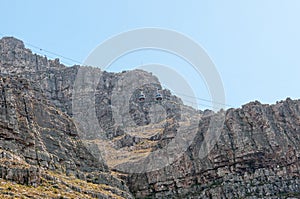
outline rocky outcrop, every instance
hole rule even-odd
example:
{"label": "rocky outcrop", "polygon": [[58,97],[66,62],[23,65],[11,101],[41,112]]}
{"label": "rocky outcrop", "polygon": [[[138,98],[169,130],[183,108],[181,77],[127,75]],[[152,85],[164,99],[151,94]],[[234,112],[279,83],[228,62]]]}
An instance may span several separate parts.
{"label": "rocky outcrop", "polygon": [[0,144],[3,149],[8,150],[12,150],[15,154],[22,155],[26,161],[32,165],[42,166],[48,169],[59,169],[60,165],[64,165],[68,171],[79,167],[83,171],[91,171],[97,168],[107,172],[107,166],[102,162],[95,160],[93,156],[86,150],[78,136],[77,130],[70,117],[59,110],[54,106],[48,103],[39,90],[40,88],[32,84],[25,79],[21,79],[11,76],[5,77],[0,77],[0,82],[1,98],[0,102],[1,106],[1,113],[0,122],[2,127]]}
{"label": "rocky outcrop", "polygon": [[[6,38],[1,40],[1,56],[0,95],[0,146],[1,150],[0,171],[0,177],[23,185],[42,186],[44,182],[43,179],[47,177],[46,172],[51,171],[69,176],[74,176],[83,183],[88,180],[96,187],[104,184],[112,187],[106,189],[112,191],[116,188],[114,192],[115,196],[131,198],[128,188],[124,185],[123,181],[111,175],[107,166],[99,154],[97,158],[88,151],[78,134],[78,131],[73,121],[67,113],[62,112],[64,107],[63,100],[59,101],[52,100],[54,96],[61,99],[53,90],[47,90],[46,86],[42,87],[39,81],[33,82],[34,78],[42,75],[48,69],[58,74],[58,70],[66,69],[56,61],[50,61],[43,59],[39,56],[35,56],[39,67],[32,69],[34,63],[31,52],[27,50],[21,42],[12,38]],[[52,85],[47,87],[51,89],[57,85]],[[28,74],[36,74],[31,76]]]}
{"label": "rocky outcrop", "polygon": [[[0,146],[3,153],[0,164],[1,178],[35,186],[43,183],[40,179],[53,179],[54,174],[46,176],[44,171],[52,170],[61,172],[68,176],[72,176],[89,183],[106,184],[111,187],[110,191],[118,196],[130,198],[130,194],[120,178],[126,181],[131,192],[138,198],[287,198],[300,197],[300,149],[300,101],[288,99],[269,106],[255,101],[236,109],[231,109],[217,113],[210,111],[197,111],[183,105],[180,99],[167,90],[161,90],[165,99],[161,102],[154,101],[153,94],[161,87],[156,77],[148,73],[138,70],[130,72],[110,73],[91,68],[94,74],[100,74],[94,92],[95,115],[101,131],[85,131],[85,136],[80,136],[72,118],[76,117],[78,110],[73,110],[72,101],[86,97],[86,93],[73,97],[75,79],[82,68],[81,66],[65,67],[57,59],[53,61],[35,54],[25,48],[21,41],[8,37],[0,40],[1,99],[0,114]],[[167,146],[180,132],[185,139],[196,127],[195,137],[187,149],[175,162],[157,170],[136,174],[119,172],[119,167],[144,158],[150,154]],[[205,138],[211,136],[210,122],[224,114],[219,136],[211,149],[203,156],[203,146],[207,144]],[[77,193],[90,192],[61,175],[60,180],[72,190],[82,190]],[[136,77],[137,86],[133,89],[125,78],[130,75]],[[141,103],[136,99],[142,90],[147,98]],[[100,191],[88,195],[92,197],[105,197]],[[82,108],[79,113],[89,113],[88,106]],[[12,160],[18,159],[18,167],[13,167]],[[122,106],[123,99],[128,100],[128,106]],[[191,126],[191,121],[197,119],[196,126]],[[96,147],[88,147],[101,145],[105,147],[100,150]],[[100,139],[108,141],[111,145],[106,145]],[[140,79],[145,80],[145,84],[139,84]],[[137,128],[130,128],[129,123],[133,124]],[[110,168],[117,172],[111,175]],[[131,94],[123,92],[132,89]],[[115,111],[116,104],[120,110]],[[138,130],[143,130],[143,136]],[[101,158],[103,154],[106,162]]]}
{"label": "rocky outcrop", "polygon": [[239,109],[229,109],[226,113],[226,117],[222,131],[217,143],[205,158],[199,158],[199,153],[200,147],[203,141],[203,136],[206,132],[209,120],[205,117],[200,121],[198,133],[193,143],[183,157],[171,165],[166,167],[162,170],[150,172],[145,175],[133,174],[127,179],[131,189],[137,197],[172,198],[274,198],[299,197],[300,189],[299,183],[300,181],[300,154],[299,147],[300,142],[299,138],[300,134],[300,101],[288,99],[273,105],[264,105],[257,102],[253,102],[245,105]]}
{"label": "rocky outcrop", "polygon": [[51,103],[61,110],[71,115],[72,111],[71,110],[72,105],[71,104],[73,84],[76,77],[78,66],[68,67],[63,66],[65,65],[60,64],[59,59],[50,60],[45,57],[35,54],[25,47],[23,42],[12,37],[3,37],[0,42],[0,70],[1,74],[13,74],[21,76],[27,79],[37,83],[41,90],[44,96],[51,101]]}

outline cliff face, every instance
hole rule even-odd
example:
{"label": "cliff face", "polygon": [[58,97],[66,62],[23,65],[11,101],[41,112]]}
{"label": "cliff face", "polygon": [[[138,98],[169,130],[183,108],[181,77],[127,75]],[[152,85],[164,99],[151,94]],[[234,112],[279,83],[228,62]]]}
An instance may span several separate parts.
{"label": "cliff face", "polygon": [[249,103],[238,109],[231,109],[226,112],[226,117],[219,140],[215,146],[205,158],[199,159],[199,153],[200,147],[203,141],[203,136],[206,132],[208,124],[208,120],[203,118],[199,125],[199,131],[193,143],[183,157],[173,164],[161,170],[148,173],[145,175],[132,175],[129,179],[129,184],[133,192],[138,196],[143,197],[147,195],[153,196],[157,198],[164,197],[216,198],[244,198],[248,197],[257,198],[272,198],[299,197],[300,189],[299,163],[300,157],[299,145],[300,127],[300,100],[287,100],[273,105],[263,105],[258,102]]}
{"label": "cliff face", "polygon": [[[75,126],[72,117],[76,118],[78,112],[84,114],[89,110],[72,110],[72,99],[77,99],[72,94],[76,77],[81,66],[65,67],[56,60],[52,61],[38,55],[25,48],[22,42],[13,38],[2,38],[0,42],[1,97],[0,118],[0,145],[2,157],[1,166],[2,171],[1,178],[15,181],[21,184],[43,185],[43,178],[50,179],[58,178],[70,187],[78,187],[69,179],[71,175],[84,182],[100,184],[89,197],[109,195],[101,184],[106,184],[111,194],[128,198],[132,196],[122,181],[112,175],[109,168],[116,170],[144,158],[148,161],[149,154],[165,147],[180,131],[189,136],[192,120],[196,121],[196,134],[188,149],[172,164],[154,171],[133,174],[124,172],[115,174],[124,180],[132,193],[137,197],[172,198],[268,198],[300,197],[300,173],[299,169],[300,155],[300,101],[288,99],[273,105],[264,105],[257,102],[248,103],[239,109],[230,109],[225,112],[213,113],[197,111],[183,105],[181,100],[166,90],[162,90],[165,100],[159,104],[151,102],[151,97],[160,86],[157,78],[148,73],[141,71],[126,72],[114,74],[92,69],[101,74],[95,89],[94,99],[96,119],[102,131],[93,131],[85,127],[84,137]],[[209,136],[208,128],[212,119],[224,114],[225,116],[217,142],[206,156],[202,157],[204,138]],[[118,84],[124,76],[130,74],[149,81],[146,86],[136,89],[129,98],[122,90],[130,89],[131,83],[122,87]],[[120,120],[113,112],[115,101],[114,91],[118,91],[118,98],[129,100],[127,115],[119,114]],[[141,89],[146,93],[146,101],[141,104],[136,101]],[[121,125],[125,119],[125,124],[128,119],[138,127],[134,129]],[[94,151],[89,145],[98,145],[101,151]],[[112,145],[103,145],[100,139],[108,140]],[[82,194],[90,191],[73,188]],[[162,110],[164,114],[157,117],[152,117]],[[51,173],[47,171],[61,172],[60,176]],[[11,166],[16,159],[19,167]],[[142,137],[138,130],[143,129],[144,134]],[[78,97],[86,97],[86,92]]]}
{"label": "cliff face", "polygon": [[64,65],[60,64],[58,59],[53,60],[49,60],[45,57],[32,53],[29,49],[25,48],[23,42],[14,38],[10,37],[6,37],[1,39],[0,46],[0,72],[3,74],[10,74],[21,75],[25,78],[31,81],[36,82],[41,91],[46,98],[59,109],[71,115],[71,98],[73,84],[77,74],[78,66],[70,67],[65,67]]}
{"label": "cliff face", "polygon": [[[31,54],[29,50],[19,50],[24,47],[20,41],[11,38],[1,39],[1,71],[4,71],[0,76],[0,148],[1,152],[0,169],[1,167],[0,177],[4,180],[9,180],[18,183],[19,189],[10,186],[8,190],[4,190],[3,195],[20,196],[20,191],[25,190],[24,195],[40,198],[51,198],[66,195],[73,197],[81,196],[81,198],[102,197],[100,198],[118,197],[130,198],[132,197],[123,181],[113,176],[105,163],[100,156],[95,157],[87,149],[80,138],[77,129],[69,115],[61,111],[65,109],[62,103],[57,104],[52,95],[48,95],[52,90],[45,90],[46,86],[40,85],[39,81],[33,82],[32,79],[43,73],[39,70],[47,70],[47,67],[54,67],[53,71],[58,73],[62,65],[51,65],[55,63],[44,59],[39,66],[32,70],[32,56],[41,59],[43,58]],[[32,190],[28,187],[21,185],[31,185],[35,187],[39,187],[40,192]],[[25,78],[31,73],[39,73],[29,78]],[[3,189],[2,185],[10,182],[4,181],[1,185],[1,190]],[[25,62],[18,62],[19,58],[21,60],[25,59]],[[15,67],[9,64],[15,64]]]}
{"label": "cliff face", "polygon": [[0,77],[1,99],[1,126],[3,130],[1,134],[2,139],[0,143],[3,149],[8,149],[21,156],[30,164],[44,167],[48,169],[60,169],[56,167],[62,165],[71,170],[77,168],[83,171],[92,171],[98,168],[102,171],[107,171],[107,166],[95,159],[85,148],[78,137],[77,130],[71,118],[46,101],[38,87],[29,83],[26,79],[18,78],[11,76]]}

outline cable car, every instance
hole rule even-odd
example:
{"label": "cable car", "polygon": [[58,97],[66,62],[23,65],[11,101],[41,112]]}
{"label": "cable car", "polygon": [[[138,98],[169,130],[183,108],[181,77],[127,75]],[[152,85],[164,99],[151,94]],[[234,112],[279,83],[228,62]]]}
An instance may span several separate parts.
{"label": "cable car", "polygon": [[139,102],[144,102],[145,100],[145,94],[144,96],[143,92],[141,92],[138,98]]}
{"label": "cable car", "polygon": [[163,98],[162,94],[158,92],[160,91],[157,89],[157,93],[155,95],[155,100],[157,101],[161,101]]}

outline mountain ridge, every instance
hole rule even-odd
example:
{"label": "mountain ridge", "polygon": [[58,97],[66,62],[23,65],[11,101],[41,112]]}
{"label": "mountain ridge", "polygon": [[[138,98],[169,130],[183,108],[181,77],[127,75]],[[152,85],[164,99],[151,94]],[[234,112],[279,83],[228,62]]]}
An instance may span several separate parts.
{"label": "mountain ridge", "polygon": [[[163,90],[164,94],[168,99],[160,105],[165,111],[168,122],[162,127],[153,125],[149,126],[153,120],[164,121],[151,117],[151,111],[155,104],[147,101],[142,107],[133,100],[139,92],[134,93],[129,104],[130,116],[136,124],[154,129],[156,133],[144,138],[135,133],[127,134],[119,125],[112,111],[111,106],[112,92],[118,88],[118,80],[131,72],[117,73],[117,74],[100,71],[101,76],[95,92],[96,116],[100,126],[103,130],[105,139],[115,144],[114,148],[106,149],[108,156],[112,156],[112,150],[126,151],[124,162],[113,162],[118,158],[107,161],[107,157],[101,159],[103,151],[93,151],[92,148],[84,149],[91,144],[98,145],[99,132],[86,132],[88,137],[78,136],[76,127],[68,127],[70,134],[61,130],[61,126],[74,123],[72,105],[74,83],[81,66],[66,67],[59,63],[58,59],[53,61],[41,56],[32,54],[30,50],[26,49],[22,41],[9,37],[0,40],[0,61],[1,79],[12,83],[1,84],[2,92],[2,103],[7,104],[7,99],[11,99],[14,104],[20,104],[20,108],[15,109],[25,118],[16,123],[13,118],[11,123],[0,122],[2,130],[1,138],[8,139],[1,144],[1,150],[19,148],[21,144],[12,145],[10,136],[14,135],[10,127],[35,118],[34,122],[42,126],[52,125],[57,133],[65,135],[64,140],[72,139],[75,135],[78,142],[82,142],[81,149],[92,156],[82,159],[87,163],[94,158],[98,159],[101,166],[94,168],[105,175],[100,179],[111,179],[106,181],[119,197],[132,197],[131,193],[138,198],[277,198],[300,197],[300,149],[300,100],[292,100],[288,98],[273,105],[263,104],[257,101],[248,103],[237,109],[229,109],[223,112],[224,120],[219,138],[205,157],[199,157],[201,147],[205,142],[213,115],[221,114],[208,111],[187,110],[180,99],[172,95],[168,90]],[[157,170],[141,173],[123,173],[119,171],[110,178],[113,164],[106,165],[109,161],[117,165],[146,157],[154,151],[169,144],[169,138],[174,139],[178,132],[178,125],[183,125],[188,131],[189,126],[183,122],[189,122],[198,113],[200,116],[195,137],[185,152],[177,160],[163,168]],[[133,71],[135,75],[150,81],[144,88],[146,95],[151,95],[159,85],[150,83],[158,79],[147,72],[140,71]],[[33,103],[40,104],[37,109],[46,115],[51,113],[54,118],[61,119],[63,125],[57,125],[55,119],[49,124],[43,115],[38,113],[33,107],[29,111],[24,108],[24,99]],[[74,175],[80,176],[80,167],[76,166],[68,172],[55,168],[62,175]],[[28,133],[27,137],[20,137],[19,140],[28,143],[47,143],[43,141],[32,142],[38,135]],[[37,164],[28,159],[21,164],[30,164],[36,168],[40,168],[44,160]],[[4,105],[1,117],[10,118],[14,113],[8,113]],[[2,174],[1,178],[24,183],[16,178]],[[28,132],[29,126],[19,132],[24,136]],[[61,152],[50,149],[51,154],[57,156]],[[49,141],[51,146],[60,141],[56,139]],[[37,94],[28,93],[25,89],[34,90]],[[74,146],[72,150],[68,149],[69,153],[76,151]],[[79,157],[74,153],[75,163]],[[15,94],[7,96],[7,91]],[[123,191],[115,191],[114,186]],[[70,157],[67,152],[63,157]],[[88,169],[82,172],[91,173]],[[41,157],[48,159],[47,155]],[[2,155],[2,160],[7,156]],[[30,116],[40,114],[36,117]]]}

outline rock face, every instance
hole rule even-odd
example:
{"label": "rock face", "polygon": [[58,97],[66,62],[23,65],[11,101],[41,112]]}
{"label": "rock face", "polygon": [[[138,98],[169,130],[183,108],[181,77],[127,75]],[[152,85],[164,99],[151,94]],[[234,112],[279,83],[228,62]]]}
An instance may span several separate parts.
{"label": "rock face", "polygon": [[287,99],[274,105],[264,105],[257,102],[253,102],[245,105],[239,109],[229,109],[226,113],[226,117],[220,138],[215,146],[205,158],[199,159],[199,151],[209,120],[203,118],[199,125],[199,131],[193,143],[183,157],[173,164],[161,170],[147,173],[146,175],[133,175],[128,178],[130,187],[136,196],[140,197],[151,196],[157,198],[162,198],[166,197],[175,198],[270,198],[299,197],[300,189],[300,178],[299,174],[300,158],[299,144],[300,128],[300,101]]}
{"label": "rock face", "polygon": [[84,171],[91,171],[98,167],[102,171],[107,171],[107,167],[103,163],[98,161],[86,150],[78,137],[77,131],[75,126],[71,119],[65,114],[47,102],[45,98],[40,94],[39,88],[29,83],[26,79],[22,79],[10,76],[0,77],[1,101],[1,116],[0,121],[2,129],[0,144],[3,149],[8,150],[12,150],[14,153],[24,157],[25,161],[32,165],[41,166],[50,169],[58,169],[57,165],[65,165],[67,170],[71,169],[79,168]]}
{"label": "rock face", "polygon": [[[31,54],[29,50],[24,49],[22,42],[12,38],[5,38],[1,40],[1,71],[4,71],[0,76],[0,139],[1,157],[0,166],[1,170],[0,177],[9,180],[22,184],[38,186],[44,183],[43,178],[57,179],[47,174],[47,171],[54,171],[69,176],[75,176],[80,180],[84,181],[88,180],[97,185],[105,184],[111,187],[106,189],[114,192],[115,196],[131,198],[128,189],[121,180],[112,176],[107,166],[100,156],[95,157],[86,148],[78,135],[78,131],[69,115],[62,112],[64,108],[63,100],[58,102],[54,98],[64,99],[64,96],[59,96],[55,94],[55,90],[47,90],[46,88],[52,89],[52,84],[47,86],[34,83],[32,80],[43,75],[41,71],[53,69],[52,74],[66,68],[54,61],[53,62]],[[34,62],[32,57],[36,57],[38,67],[32,69]],[[94,193],[95,196],[108,197],[100,193]],[[38,73],[30,78],[25,78],[32,73]],[[64,92],[64,90],[60,90],[60,94]],[[80,193],[81,190],[74,190]],[[20,59],[25,61],[16,61]],[[55,78],[54,82],[58,82]],[[55,83],[51,82],[56,87]]]}
{"label": "rock face", "polygon": [[[74,110],[72,104],[77,98],[73,94],[77,74],[80,73],[81,66],[65,67],[57,59],[53,61],[35,54],[25,48],[23,42],[9,36],[0,40],[0,87],[1,93],[0,104],[0,159],[1,178],[24,184],[37,186],[43,184],[42,178],[54,179],[52,174],[46,174],[45,171],[58,171],[70,176],[97,184],[107,184],[114,195],[128,198],[132,197],[122,180],[110,174],[110,168],[115,169],[123,165],[146,157],[151,153],[167,146],[179,132],[189,133],[192,118],[198,114],[195,138],[184,153],[173,163],[157,170],[141,173],[117,173],[127,184],[132,194],[138,198],[273,198],[300,197],[300,101],[288,99],[272,105],[265,105],[258,102],[252,102],[237,109],[230,109],[225,112],[196,111],[183,105],[181,101],[167,90],[161,90],[165,99],[161,102],[155,101],[153,97],[157,88],[161,88],[157,78],[148,73],[141,71],[124,72],[115,74],[92,69],[97,74],[101,74],[97,80],[94,98],[96,119],[102,131],[85,130],[85,136],[81,136],[74,123],[78,110]],[[206,137],[210,136],[208,129],[213,118],[225,114],[220,130],[220,135],[210,151],[205,156],[201,156]],[[150,81],[145,85],[134,88],[130,95],[122,90],[131,90],[132,84],[123,78],[130,75]],[[75,190],[82,190],[78,186],[73,184],[63,176],[58,177]],[[105,151],[86,149],[90,145],[103,145]],[[116,103],[123,105],[123,99],[129,101],[128,106],[120,106],[118,112],[114,112]],[[136,100],[142,90],[147,98],[142,103]],[[105,193],[99,191],[88,196],[94,197],[105,197]],[[104,138],[114,145],[111,146],[104,145],[99,140]],[[126,126],[130,122],[138,127],[134,129]],[[142,129],[146,133],[142,136],[136,129]],[[80,113],[89,112],[84,105]],[[161,111],[165,114],[157,116]],[[85,97],[84,93],[78,97]],[[121,81],[126,82],[120,85]]]}

